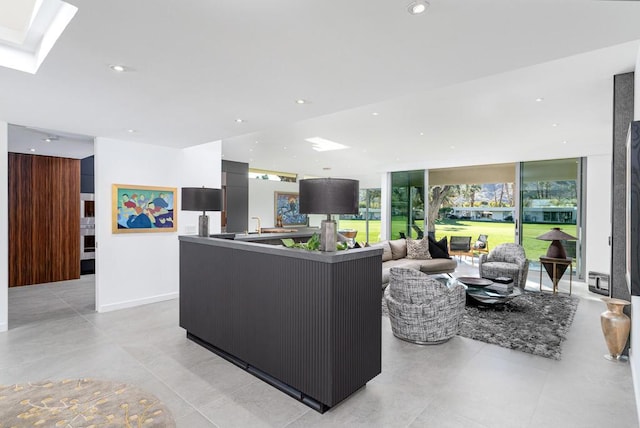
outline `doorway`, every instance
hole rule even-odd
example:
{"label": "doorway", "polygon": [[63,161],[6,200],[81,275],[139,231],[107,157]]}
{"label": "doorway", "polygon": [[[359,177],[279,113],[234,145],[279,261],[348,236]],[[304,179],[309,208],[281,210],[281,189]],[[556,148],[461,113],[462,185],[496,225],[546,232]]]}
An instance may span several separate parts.
{"label": "doorway", "polygon": [[94,263],[95,253],[94,228],[95,210],[93,206],[94,180],[93,163],[94,141],[92,137],[45,129],[9,124],[7,149],[9,160],[8,176],[9,186],[8,210],[10,243],[9,254],[8,327],[12,329],[27,324],[75,316],[95,311],[95,290]]}

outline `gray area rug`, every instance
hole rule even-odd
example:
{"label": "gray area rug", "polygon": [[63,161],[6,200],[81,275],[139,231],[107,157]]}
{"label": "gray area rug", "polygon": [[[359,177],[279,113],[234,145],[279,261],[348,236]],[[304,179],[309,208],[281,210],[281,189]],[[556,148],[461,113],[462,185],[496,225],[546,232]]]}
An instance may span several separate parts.
{"label": "gray area rug", "polygon": [[[561,356],[561,343],[565,339],[574,317],[579,302],[578,298],[566,295],[525,291],[522,295],[514,299],[501,307],[483,307],[467,305],[458,335],[469,338],[536,355],[559,360]],[[383,316],[388,316],[388,311],[383,296],[382,303]]]}

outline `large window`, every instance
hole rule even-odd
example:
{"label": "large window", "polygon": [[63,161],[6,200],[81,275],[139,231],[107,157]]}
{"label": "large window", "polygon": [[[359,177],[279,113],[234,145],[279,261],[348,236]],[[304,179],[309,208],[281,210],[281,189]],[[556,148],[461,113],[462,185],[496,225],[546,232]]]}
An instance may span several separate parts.
{"label": "large window", "polygon": [[264,170],[260,169],[250,168],[248,175],[249,179],[268,180],[272,181],[287,182],[297,182],[297,174],[285,172],[277,171]]}
{"label": "large window", "polygon": [[[539,262],[539,257],[545,255],[549,245],[549,241],[542,241],[535,238],[555,227],[559,227],[563,231],[579,239],[580,215],[580,169],[581,164],[579,158],[540,161],[526,162],[521,163],[521,186],[520,207],[521,227],[520,238],[529,259],[535,263]],[[568,257],[574,258],[574,269],[581,272],[580,241],[562,241]]]}
{"label": "large window", "polygon": [[409,237],[418,238],[425,234],[424,229],[425,208],[424,199],[424,179],[425,173],[423,169],[416,171],[392,172],[391,177],[391,239],[396,239],[402,237]]}
{"label": "large window", "polygon": [[380,241],[381,218],[381,191],[378,187],[377,189],[360,189],[359,198],[359,213],[355,215],[341,215],[339,223],[340,230],[350,229],[358,231],[355,240],[359,242],[367,242],[372,243]]}

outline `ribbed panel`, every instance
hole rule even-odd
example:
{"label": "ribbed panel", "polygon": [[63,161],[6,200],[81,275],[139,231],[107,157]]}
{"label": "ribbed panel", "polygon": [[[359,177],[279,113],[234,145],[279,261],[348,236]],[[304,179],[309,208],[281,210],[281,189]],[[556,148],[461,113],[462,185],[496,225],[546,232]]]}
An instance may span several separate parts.
{"label": "ribbed panel", "polygon": [[380,373],[381,335],[380,290],[381,275],[380,256],[376,253],[346,262],[332,263],[286,257],[181,241],[180,280],[180,323],[187,331],[322,403],[333,406]]}
{"label": "ribbed panel", "polygon": [[332,387],[332,403],[337,403],[350,395],[357,386],[362,385],[381,372],[381,294],[380,290],[381,276],[380,258],[367,258],[336,264],[333,273],[334,277],[332,299],[334,314],[332,318],[332,328],[333,348],[337,351],[332,354],[334,383]]}

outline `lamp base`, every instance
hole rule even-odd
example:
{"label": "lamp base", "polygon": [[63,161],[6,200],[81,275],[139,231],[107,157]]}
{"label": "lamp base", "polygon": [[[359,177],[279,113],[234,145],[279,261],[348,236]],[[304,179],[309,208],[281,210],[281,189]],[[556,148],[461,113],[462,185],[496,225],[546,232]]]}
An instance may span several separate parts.
{"label": "lamp base", "polygon": [[203,213],[203,214],[199,216],[199,225],[198,232],[199,230],[198,236],[203,237],[209,237],[209,219],[207,215]]}
{"label": "lamp base", "polygon": [[331,252],[335,252],[337,249],[337,223],[333,220],[323,220],[321,223],[320,237],[321,239],[320,247],[320,251]]}

